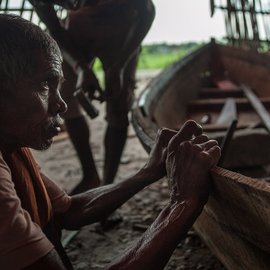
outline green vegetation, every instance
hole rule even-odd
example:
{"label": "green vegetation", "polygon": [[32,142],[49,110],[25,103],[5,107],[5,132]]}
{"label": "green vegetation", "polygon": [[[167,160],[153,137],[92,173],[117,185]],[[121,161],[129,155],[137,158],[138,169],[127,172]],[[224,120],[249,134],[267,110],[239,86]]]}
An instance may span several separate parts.
{"label": "green vegetation", "polygon": [[[164,43],[158,44],[144,45],[141,52],[138,65],[138,69],[163,69],[167,67],[167,66],[183,57],[188,53],[202,45],[202,43],[188,42],[190,43],[176,44],[168,44]],[[100,71],[102,67],[100,61],[96,61],[94,68],[95,71]]]}
{"label": "green vegetation", "polygon": [[191,42],[190,43],[186,43],[177,45],[173,44],[170,45],[165,43],[160,44],[146,45],[142,47],[142,49],[138,65],[138,69],[163,69],[165,68],[172,63],[180,59],[186,55],[186,54],[199,47],[202,44]]}

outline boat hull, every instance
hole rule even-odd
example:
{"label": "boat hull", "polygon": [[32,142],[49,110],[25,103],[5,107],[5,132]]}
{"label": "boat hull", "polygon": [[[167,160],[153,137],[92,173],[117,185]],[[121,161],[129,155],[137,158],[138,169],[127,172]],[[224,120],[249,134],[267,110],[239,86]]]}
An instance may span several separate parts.
{"label": "boat hull", "polygon": [[[216,167],[211,172],[213,183],[208,203],[194,225],[197,232],[213,252],[228,269],[269,269],[270,263],[270,186],[269,182],[257,179],[248,171],[252,177],[248,177],[236,172],[239,167],[249,168],[270,164],[270,139],[269,134],[263,127],[251,128],[261,121],[254,112],[246,115],[251,109],[245,105],[242,112],[237,112],[245,127],[236,131],[230,144],[224,164],[227,169]],[[154,143],[157,130],[161,127],[178,129],[189,117],[198,121],[197,114],[193,112],[191,117],[187,110],[191,103],[200,96],[200,90],[203,83],[207,82],[209,73],[213,76],[218,77],[226,71],[234,82],[247,84],[252,87],[260,98],[265,98],[267,104],[270,87],[270,60],[269,56],[250,53],[249,51],[222,46],[210,43],[171,66],[151,81],[136,102],[132,114],[132,122],[137,135],[146,151],[150,151]],[[226,133],[226,129],[218,131],[209,129],[208,135],[221,142]],[[246,123],[250,116],[252,121]],[[216,110],[216,103],[212,110]]]}

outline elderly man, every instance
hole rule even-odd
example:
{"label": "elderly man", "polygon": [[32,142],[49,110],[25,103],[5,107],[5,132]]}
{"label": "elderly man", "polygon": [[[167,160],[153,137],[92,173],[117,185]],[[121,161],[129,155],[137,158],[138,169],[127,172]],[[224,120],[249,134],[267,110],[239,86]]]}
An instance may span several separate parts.
{"label": "elderly man", "polygon": [[142,265],[146,269],[163,269],[173,251],[197,218],[208,198],[209,186],[209,170],[218,162],[220,151],[216,141],[210,140],[202,133],[202,129],[193,121],[188,121],[178,133],[167,129],[161,129],[158,134],[156,144],[151,153],[147,164],[133,176],[122,182],[101,187],[70,197],[40,171],[31,154],[30,148],[42,150],[51,146],[53,136],[58,134],[61,123],[60,115],[64,113],[67,108],[60,94],[60,89],[63,78],[61,66],[62,62],[60,51],[55,41],[38,27],[19,17],[8,15],[0,15],[0,31],[1,35],[0,50],[1,61],[0,66],[0,195],[0,268],[9,270],[26,269],[48,270],[73,269],[59,240],[61,228],[74,229],[101,220],[146,186],[158,180],[167,174],[171,189],[171,200],[153,223],[136,244],[132,247],[120,258],[111,264],[107,269],[141,269]]}
{"label": "elderly man", "polygon": [[[104,142],[105,150],[103,177],[103,184],[112,184],[116,174],[127,137],[127,132],[129,123],[128,114],[132,104],[135,85],[135,74],[140,44],[150,27],[154,18],[154,7],[151,0],[94,0],[78,1],[77,6],[72,7],[72,2],[64,1],[57,1],[61,5],[73,9],[68,13],[68,17],[64,22],[59,20],[54,9],[53,5],[44,4],[45,0],[31,0],[39,17],[46,25],[50,33],[58,43],[62,51],[65,60],[64,73],[66,81],[63,85],[63,97],[68,105],[68,109],[64,116],[66,127],[82,165],[83,178],[80,184],[73,190],[73,194],[98,186],[100,181],[89,142],[89,128],[78,102],[73,95],[76,89],[80,88],[89,93],[91,98],[102,95],[106,102],[106,115],[107,125]],[[92,64],[96,56],[102,62],[105,78],[105,92],[101,94],[99,83],[92,69]]]}

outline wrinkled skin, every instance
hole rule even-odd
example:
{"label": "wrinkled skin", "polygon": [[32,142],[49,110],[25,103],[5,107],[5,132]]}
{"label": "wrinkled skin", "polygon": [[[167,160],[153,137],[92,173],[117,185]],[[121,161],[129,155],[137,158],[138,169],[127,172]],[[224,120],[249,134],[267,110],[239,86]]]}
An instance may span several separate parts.
{"label": "wrinkled skin", "polygon": [[61,57],[56,55],[45,55],[37,51],[33,53],[37,60],[37,69],[31,78],[27,77],[21,79],[14,87],[12,97],[6,99],[1,104],[0,127],[1,149],[6,148],[12,148],[20,146],[27,146],[39,150],[47,149],[51,145],[53,136],[58,134],[62,121],[59,115],[66,111],[66,104],[62,99],[59,92],[63,76],[61,66]]}
{"label": "wrinkled skin", "polygon": [[217,141],[208,139],[207,135],[203,134],[181,143],[181,134],[177,133],[169,143],[167,149],[166,168],[171,188],[171,198],[172,202],[198,197],[202,200],[206,202],[208,197],[210,186],[209,170],[216,165],[220,157],[220,150]]}
{"label": "wrinkled skin", "polygon": [[[168,149],[167,148],[169,141],[171,150],[178,145],[180,145],[182,141],[191,140],[195,136],[200,136],[202,133],[202,127],[194,121],[191,120],[186,122],[178,132],[174,130],[163,128],[159,129],[158,134],[157,132],[156,142],[150,154],[149,159],[145,167],[150,169],[151,171],[155,172],[156,179],[160,179],[166,175],[166,161]],[[173,138],[175,138],[171,142],[170,141]]]}
{"label": "wrinkled skin", "polygon": [[150,159],[144,169],[151,171],[152,173],[144,174],[144,177],[163,177],[165,170],[165,166],[170,183],[171,200],[144,234],[117,262],[111,265],[110,270],[115,269],[124,269],[135,270],[140,269],[142,265],[147,265],[147,269],[152,270],[160,270],[164,268],[172,253],[179,243],[181,241],[200,214],[207,200],[210,186],[209,170],[218,163],[220,155],[220,149],[215,140],[209,140],[207,136],[203,134],[200,126],[193,121],[187,121],[179,132],[166,129],[161,129],[158,134],[156,143],[150,155]]}

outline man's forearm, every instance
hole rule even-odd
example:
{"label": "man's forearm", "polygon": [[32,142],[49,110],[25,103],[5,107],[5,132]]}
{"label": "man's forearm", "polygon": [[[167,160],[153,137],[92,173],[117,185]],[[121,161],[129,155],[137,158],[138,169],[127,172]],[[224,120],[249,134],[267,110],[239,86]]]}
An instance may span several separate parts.
{"label": "man's forearm", "polygon": [[145,187],[157,180],[154,175],[147,170],[143,169],[133,176],[123,182],[104,186],[73,196],[71,206],[68,211],[64,214],[62,218],[64,227],[70,229],[76,229],[82,226],[97,222],[107,217],[111,213],[118,208],[129,199]]}
{"label": "man's forearm", "polygon": [[62,262],[61,258],[60,258],[55,249],[54,249],[51,251],[46,255],[31,265],[25,268],[22,269],[27,270],[49,270],[47,269],[54,270],[64,270],[66,269]]}
{"label": "man's forearm", "polygon": [[203,204],[200,202],[182,201],[182,202],[167,206],[135,245],[128,250],[127,253],[116,262],[109,267],[110,270],[117,269],[134,270],[141,269],[143,264],[145,269],[152,270],[156,270],[163,269],[168,261],[174,250],[178,244],[184,237],[192,225],[203,209]]}

